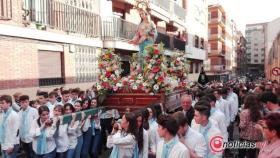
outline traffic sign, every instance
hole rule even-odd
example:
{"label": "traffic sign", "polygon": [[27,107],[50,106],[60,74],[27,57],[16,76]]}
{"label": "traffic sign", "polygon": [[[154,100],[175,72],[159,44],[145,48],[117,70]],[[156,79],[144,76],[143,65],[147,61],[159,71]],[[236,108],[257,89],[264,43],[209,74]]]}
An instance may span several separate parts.
{"label": "traffic sign", "polygon": [[272,75],[276,76],[280,76],[280,68],[278,67],[274,67],[272,70]]}

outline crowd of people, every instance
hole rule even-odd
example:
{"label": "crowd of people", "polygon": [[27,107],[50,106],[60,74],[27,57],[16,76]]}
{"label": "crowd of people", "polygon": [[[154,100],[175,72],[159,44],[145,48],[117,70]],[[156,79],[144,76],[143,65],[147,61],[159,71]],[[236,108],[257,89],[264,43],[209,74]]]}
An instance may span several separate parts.
{"label": "crowd of people", "polygon": [[[77,88],[68,90],[55,88],[52,92],[38,91],[36,100],[32,102],[28,95],[17,93],[12,97],[8,95],[0,95],[1,114],[0,119],[0,138],[2,157],[7,158],[23,157],[32,158],[95,158],[100,157],[101,151],[110,150],[110,158],[198,158],[228,157],[233,155],[232,150],[215,151],[211,148],[212,138],[219,137],[224,142],[229,142],[235,140],[235,129],[239,131],[239,141],[249,141],[258,144],[256,148],[247,149],[243,148],[238,149],[238,157],[243,158],[265,157],[274,158],[280,157],[280,113],[279,101],[280,97],[280,87],[278,82],[262,81],[251,83],[244,83],[236,81],[230,81],[226,83],[220,82],[210,82],[205,86],[193,85],[186,93],[181,96],[181,108],[171,114],[166,112],[163,103],[157,102],[132,112],[126,113],[120,118],[116,110],[109,110],[105,113],[86,116],[82,111],[99,106],[97,93],[95,87],[85,92]],[[59,119],[64,114],[72,114],[72,121],[66,124],[62,124]],[[82,112],[82,120],[76,120],[76,112]],[[19,156],[19,151],[22,151],[23,155]]]}

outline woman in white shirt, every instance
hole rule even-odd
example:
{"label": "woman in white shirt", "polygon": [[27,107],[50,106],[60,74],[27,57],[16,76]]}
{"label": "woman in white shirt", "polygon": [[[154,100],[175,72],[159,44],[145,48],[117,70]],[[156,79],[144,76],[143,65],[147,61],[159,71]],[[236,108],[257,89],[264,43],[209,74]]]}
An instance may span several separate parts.
{"label": "woman in white shirt", "polygon": [[[77,145],[75,149],[75,154],[74,158],[80,158],[83,142],[83,138],[82,127],[83,126],[85,122],[84,119],[84,115],[85,115],[82,111],[82,118],[80,122],[79,123],[78,127],[76,131],[77,139],[78,140]],[[78,100],[74,103],[75,109],[75,111],[78,112],[82,110],[82,101]]]}
{"label": "woman in white shirt", "polygon": [[[99,148],[101,144],[101,130],[100,117],[101,113],[99,111],[96,115],[91,117],[92,136],[91,147],[91,157],[94,158],[98,158],[98,152],[100,148]],[[96,108],[97,106],[97,100],[96,98],[92,98],[90,103],[90,105],[91,103],[90,108]]]}
{"label": "woman in white shirt", "polygon": [[139,136],[137,141],[138,141],[139,154],[139,158],[148,158],[148,133],[143,127],[143,114],[144,110],[147,110],[145,109],[143,110],[141,110],[135,111],[136,119],[137,123],[138,133]]}
{"label": "woman in white shirt", "polygon": [[[67,135],[68,124],[65,124],[61,125],[55,124],[57,125],[57,129],[54,135],[55,140],[56,144],[56,158],[65,158],[68,148],[69,142],[68,133]],[[57,120],[58,120],[60,116],[64,114],[64,110],[62,105],[56,105],[53,112],[54,118],[52,119]]]}
{"label": "woman in white shirt", "polygon": [[56,130],[56,126],[54,125],[53,121],[49,119],[49,109],[47,106],[43,105],[44,106],[40,106],[38,110],[39,114],[39,118],[34,120],[33,121],[31,125],[30,131],[30,135],[31,135],[33,139],[32,146],[37,158],[38,157],[40,158],[42,157],[55,158],[56,154],[56,150],[55,152],[56,146],[55,141],[53,137]]}
{"label": "woman in white shirt", "polygon": [[66,158],[73,158],[74,156],[75,149],[78,141],[77,140],[76,130],[77,130],[79,123],[79,121],[75,121],[76,117],[76,113],[72,113],[76,111],[75,110],[74,106],[70,103],[66,103],[64,106],[65,115],[66,114],[72,114],[72,119],[70,123],[68,124],[67,135],[68,133],[69,142],[68,146],[68,150],[66,154]]}
{"label": "woman in white shirt", "polygon": [[114,124],[114,128],[112,132],[112,134],[107,137],[107,145],[108,149],[113,147],[113,149],[111,153],[110,158],[138,158],[138,148],[137,141],[138,135],[136,121],[136,117],[134,113],[126,113],[122,118],[120,126],[116,123]]}

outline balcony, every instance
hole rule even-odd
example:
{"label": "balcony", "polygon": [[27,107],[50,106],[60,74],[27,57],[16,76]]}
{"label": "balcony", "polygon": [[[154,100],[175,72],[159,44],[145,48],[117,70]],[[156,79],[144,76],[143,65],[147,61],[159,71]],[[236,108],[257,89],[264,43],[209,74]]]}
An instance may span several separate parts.
{"label": "balcony", "polygon": [[156,43],[163,43],[165,48],[170,48],[170,37],[168,35],[158,32],[158,36],[155,42]]}
{"label": "balcony", "polygon": [[185,21],[186,11],[184,8],[175,3],[174,4],[174,12],[177,17],[182,20]]}
{"label": "balcony", "polygon": [[0,0],[0,19],[6,20],[10,20],[12,17],[12,0]]}
{"label": "balcony", "polygon": [[225,51],[223,50],[211,50],[209,54],[208,52],[208,56],[210,57],[217,56],[224,57],[225,55]]}
{"label": "balcony", "polygon": [[216,33],[212,34],[209,34],[209,40],[217,40],[223,42],[225,41],[225,35],[218,33],[214,34]]}
{"label": "balcony", "polygon": [[88,37],[99,37],[101,32],[100,33],[100,29],[101,23],[100,16],[93,13],[89,11],[82,9],[53,0],[37,0],[33,2],[29,0],[27,0],[28,6],[25,6],[25,12],[23,16],[25,21],[30,21],[36,24],[37,29],[45,30],[47,26],[54,29],[64,31],[68,33],[76,33],[84,35]]}
{"label": "balcony", "polygon": [[175,37],[173,39],[173,48],[176,49],[181,50],[179,51],[184,51],[185,53],[186,42],[179,39]]}
{"label": "balcony", "polygon": [[210,67],[211,71],[217,72],[221,72],[225,70],[225,66],[223,65],[211,65],[211,69]]}
{"label": "balcony", "polygon": [[106,17],[102,19],[102,36],[103,40],[128,40],[132,39],[135,34],[137,30],[137,25],[120,18],[116,17]]}
{"label": "balcony", "polygon": [[159,7],[168,12],[170,12],[170,1],[168,0],[150,0],[150,2]]}

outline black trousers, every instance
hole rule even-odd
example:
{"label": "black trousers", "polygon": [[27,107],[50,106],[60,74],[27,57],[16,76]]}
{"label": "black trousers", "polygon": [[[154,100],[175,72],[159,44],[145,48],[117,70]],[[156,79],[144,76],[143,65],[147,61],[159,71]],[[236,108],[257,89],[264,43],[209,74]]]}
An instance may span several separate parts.
{"label": "black trousers", "polygon": [[32,146],[32,142],[30,143],[25,143],[21,141],[21,143],[20,141],[23,150],[26,157],[27,158],[34,158],[35,156]]}

